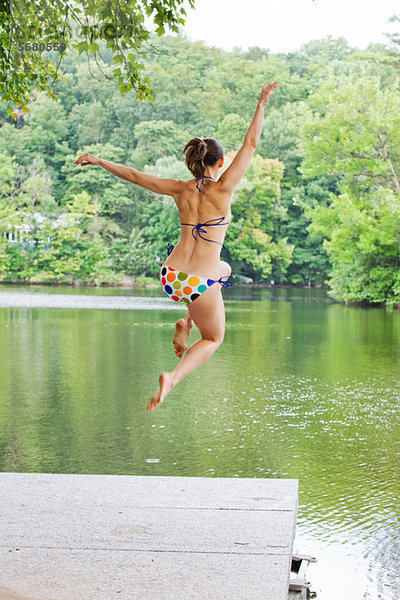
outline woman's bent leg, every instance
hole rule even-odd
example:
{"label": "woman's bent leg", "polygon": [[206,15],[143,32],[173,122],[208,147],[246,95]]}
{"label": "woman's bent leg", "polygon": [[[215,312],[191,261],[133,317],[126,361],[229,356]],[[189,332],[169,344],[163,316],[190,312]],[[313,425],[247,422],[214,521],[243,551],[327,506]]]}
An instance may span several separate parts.
{"label": "woman's bent leg", "polygon": [[181,380],[198,367],[205,362],[206,362],[219,346],[221,342],[205,339],[202,338],[193,343],[188,349],[184,358],[174,370],[170,373],[172,386],[171,389],[177,385]]}
{"label": "woman's bent leg", "polygon": [[170,372],[165,372],[160,375],[159,382],[160,388],[152,397],[147,407],[147,411],[151,411],[162,402],[166,395],[185,377],[191,372],[202,364],[207,361],[223,341],[225,330],[225,313],[220,284],[214,284],[198,298],[187,306],[191,317],[191,318],[200,331],[202,338],[192,344],[180,362],[174,370]]}
{"label": "woman's bent leg", "polygon": [[181,358],[186,350],[190,334],[193,324],[189,311],[184,318],[177,321],[176,325],[176,329],[173,341],[174,350],[176,355]]}

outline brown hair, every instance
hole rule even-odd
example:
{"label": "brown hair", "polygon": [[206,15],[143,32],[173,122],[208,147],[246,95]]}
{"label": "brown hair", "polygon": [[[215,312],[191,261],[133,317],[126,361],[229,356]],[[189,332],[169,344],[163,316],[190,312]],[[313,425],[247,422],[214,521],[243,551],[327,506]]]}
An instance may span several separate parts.
{"label": "brown hair", "polygon": [[205,167],[211,165],[215,165],[224,156],[223,149],[220,143],[213,138],[207,138],[203,139],[196,137],[190,140],[185,146],[183,152],[185,155],[185,162],[187,167],[197,180],[204,175]]}

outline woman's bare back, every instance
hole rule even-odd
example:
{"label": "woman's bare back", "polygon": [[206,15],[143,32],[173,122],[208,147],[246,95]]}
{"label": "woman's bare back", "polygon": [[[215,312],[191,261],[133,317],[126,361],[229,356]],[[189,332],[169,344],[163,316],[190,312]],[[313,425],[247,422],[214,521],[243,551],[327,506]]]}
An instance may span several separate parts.
{"label": "woman's bare back", "polygon": [[[178,270],[217,279],[220,277],[220,255],[225,236],[231,217],[230,207],[232,199],[232,195],[223,190],[220,181],[213,181],[208,178],[203,186],[201,182],[197,182],[201,189],[200,193],[194,180],[186,181],[179,194],[174,197],[179,213],[181,228],[180,239],[165,262]],[[209,221],[217,225],[202,225],[200,231],[194,229],[199,223],[203,224]],[[181,225],[186,223],[192,225]],[[217,224],[220,220],[221,224]]]}

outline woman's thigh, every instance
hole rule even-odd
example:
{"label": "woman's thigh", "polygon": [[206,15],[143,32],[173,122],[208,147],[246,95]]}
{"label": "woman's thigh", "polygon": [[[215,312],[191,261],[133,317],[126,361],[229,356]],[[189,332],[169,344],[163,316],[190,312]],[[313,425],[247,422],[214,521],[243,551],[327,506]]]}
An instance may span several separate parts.
{"label": "woman's thigh", "polygon": [[202,338],[216,341],[222,343],[225,331],[225,313],[220,283],[214,283],[194,301],[187,305],[191,317],[200,332]]}

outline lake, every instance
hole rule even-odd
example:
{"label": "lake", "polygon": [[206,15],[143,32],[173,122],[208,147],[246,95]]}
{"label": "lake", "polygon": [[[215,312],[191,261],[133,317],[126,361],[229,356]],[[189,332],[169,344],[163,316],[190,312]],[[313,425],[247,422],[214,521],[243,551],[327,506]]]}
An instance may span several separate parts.
{"label": "lake", "polygon": [[[179,361],[173,351],[174,322],[185,314],[185,307],[170,302],[159,288],[142,290],[0,286],[0,470],[4,472],[87,473],[179,476],[299,478],[299,506],[294,551],[314,555],[318,562],[308,567],[307,577],[320,600],[394,600],[400,593],[399,497],[400,449],[400,312],[385,309],[352,307],[333,302],[324,290],[232,287],[223,290],[226,310],[226,332],[224,342],[207,362],[182,381],[153,413],[146,413],[146,405],[158,386],[158,374],[174,368]],[[193,327],[190,343],[200,338],[197,329]]]}

